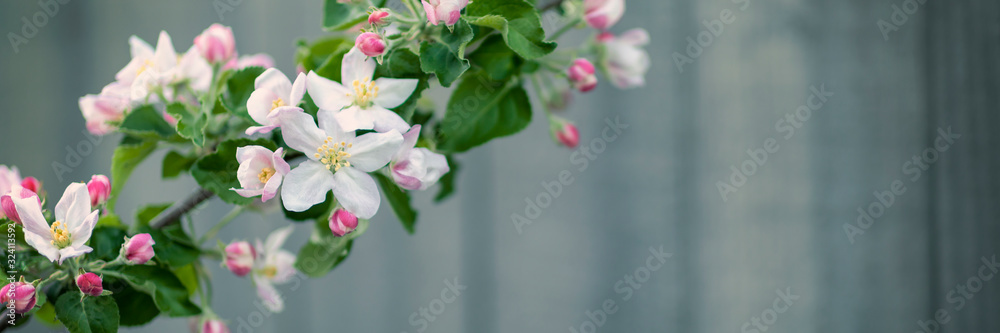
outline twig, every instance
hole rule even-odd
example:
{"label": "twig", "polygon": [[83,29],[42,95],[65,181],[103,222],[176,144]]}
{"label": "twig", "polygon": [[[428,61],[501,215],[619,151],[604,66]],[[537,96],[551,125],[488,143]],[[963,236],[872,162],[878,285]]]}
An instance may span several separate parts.
{"label": "twig", "polygon": [[190,195],[182,201],[172,206],[166,211],[160,214],[150,222],[150,226],[154,229],[159,229],[178,222],[181,217],[193,209],[201,203],[215,195],[210,191],[200,188],[195,192]]}

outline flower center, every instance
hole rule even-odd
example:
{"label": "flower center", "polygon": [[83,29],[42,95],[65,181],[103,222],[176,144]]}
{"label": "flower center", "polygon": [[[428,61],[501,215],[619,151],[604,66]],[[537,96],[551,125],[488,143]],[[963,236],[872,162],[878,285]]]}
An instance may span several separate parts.
{"label": "flower center", "polygon": [[153,61],[146,59],[148,60],[144,60],[144,62],[139,68],[136,73],[136,78],[140,75],[146,70],[153,67],[154,65]]}
{"label": "flower center", "polygon": [[[375,83],[367,78],[363,80],[354,80],[353,83],[355,104],[363,108],[368,107],[373,100],[378,96],[379,87],[375,85]],[[348,94],[349,97],[353,95]]]}
{"label": "flower center", "polygon": [[328,170],[334,171],[339,171],[340,168],[350,166],[350,162],[345,159],[351,157],[351,153],[345,152],[346,148],[351,148],[352,144],[341,142],[337,143],[333,141],[332,137],[327,137],[322,146],[317,148],[317,152],[313,156],[321,161],[320,162],[324,164]]}
{"label": "flower center", "polygon": [[260,270],[260,273],[269,279],[273,279],[276,275],[277,271],[276,267],[272,265],[273,266],[268,266]]}
{"label": "flower center", "polygon": [[275,169],[274,169],[270,167],[266,167],[261,170],[261,171],[258,176],[259,179],[261,183],[267,183],[271,177],[275,174]]}
{"label": "flower center", "polygon": [[51,235],[53,240],[49,243],[61,249],[66,247],[71,244],[71,236],[64,223],[57,221],[51,225],[50,230]]}
{"label": "flower center", "polygon": [[285,106],[288,106],[282,98],[279,98],[275,100],[272,103],[271,111],[272,111],[277,108]]}

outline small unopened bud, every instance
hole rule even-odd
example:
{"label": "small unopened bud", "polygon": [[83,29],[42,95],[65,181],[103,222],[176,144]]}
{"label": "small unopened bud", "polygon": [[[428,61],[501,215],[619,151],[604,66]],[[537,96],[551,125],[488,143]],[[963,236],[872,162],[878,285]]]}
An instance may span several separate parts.
{"label": "small unopened bud", "polygon": [[211,320],[206,320],[202,327],[201,333],[230,333],[230,331],[226,325],[221,320],[215,319],[209,319]]}
{"label": "small unopened bud", "polygon": [[235,58],[236,52],[235,39],[231,28],[217,23],[210,26],[194,39],[195,46],[201,55],[210,63],[225,63],[231,59]]}
{"label": "small unopened bud", "polygon": [[76,283],[82,293],[89,296],[99,296],[103,293],[102,278],[91,271],[90,272],[79,275],[76,280]]}
{"label": "small unopened bud", "polygon": [[567,121],[557,121],[551,128],[554,137],[559,143],[568,148],[575,148],[578,146],[580,139],[577,127],[573,124]]}
{"label": "small unopened bud", "polygon": [[21,186],[29,190],[34,193],[40,193],[42,186],[41,182],[37,179],[33,177],[26,177],[21,181]]}
{"label": "small unopened bud", "polygon": [[595,68],[591,62],[586,59],[578,58],[571,65],[567,70],[567,75],[573,86],[581,92],[587,92],[592,90],[597,86],[598,82],[595,72]]}
{"label": "small unopened bud", "polygon": [[228,269],[234,274],[240,277],[244,276],[251,272],[256,256],[256,252],[253,246],[249,242],[243,241],[234,242],[225,247],[226,259],[225,263]]}
{"label": "small unopened bud", "polygon": [[382,26],[387,25],[391,22],[390,13],[387,11],[381,9],[377,9],[370,14],[368,20],[368,24],[372,26]]}
{"label": "small unopened bud", "polygon": [[370,32],[360,34],[356,40],[356,46],[364,55],[371,57],[376,57],[383,54],[387,45],[383,39],[376,33]]}
{"label": "small unopened bud", "polygon": [[90,181],[87,184],[88,191],[90,195],[92,208],[105,202],[106,202],[110,194],[111,186],[109,179],[103,175],[94,175]]}
{"label": "small unopened bud", "polygon": [[342,208],[339,208],[331,215],[329,223],[330,228],[333,234],[338,237],[344,236],[355,230],[358,224],[358,218],[353,214]]}
{"label": "small unopened bud", "polygon": [[15,185],[8,194],[0,196],[0,209],[2,209],[2,215],[20,225],[22,222],[14,204],[13,199],[16,196],[22,199],[26,199],[34,196],[40,206],[40,200],[35,193],[21,186]]}
{"label": "small unopened bud", "polygon": [[36,303],[36,297],[35,288],[31,283],[25,282],[14,282],[3,287],[0,291],[0,301],[9,308],[13,307],[15,313],[24,313],[32,309]]}
{"label": "small unopened bud", "polygon": [[133,265],[140,265],[144,264],[154,257],[155,253],[152,247],[155,243],[150,234],[146,233],[142,233],[126,239],[122,249],[122,255],[128,264]]}

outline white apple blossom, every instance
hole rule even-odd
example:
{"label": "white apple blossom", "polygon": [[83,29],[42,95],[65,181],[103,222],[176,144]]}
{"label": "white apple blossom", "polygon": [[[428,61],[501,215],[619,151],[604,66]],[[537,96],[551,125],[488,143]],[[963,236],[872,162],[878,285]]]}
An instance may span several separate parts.
{"label": "white apple blossom", "polygon": [[287,110],[301,110],[298,106],[306,91],[306,75],[300,72],[293,84],[280,70],[271,67],[255,79],[255,90],[251,94],[247,102],[248,113],[255,121],[264,126],[251,126],[246,131],[247,136],[259,133],[267,133],[278,127],[276,115]]}
{"label": "white apple blossom", "polygon": [[254,262],[254,268],[252,272],[252,280],[256,286],[259,297],[263,300],[265,306],[272,312],[281,312],[284,307],[283,299],[275,287],[276,284],[282,284],[288,282],[296,273],[294,263],[296,258],[294,254],[282,248],[283,243],[293,231],[293,226],[290,225],[272,232],[263,244],[259,239],[256,240],[257,258]]}
{"label": "white apple blossom", "polygon": [[237,149],[236,157],[240,165],[237,171],[237,177],[243,189],[230,189],[242,196],[247,197],[261,196],[261,201],[266,202],[276,195],[284,177],[290,170],[288,163],[283,160],[283,148],[279,148],[274,152],[262,146],[245,146]]}
{"label": "white apple blossom", "polygon": [[616,37],[608,33],[603,34],[597,39],[604,44],[605,49],[602,64],[606,73],[610,78],[612,83],[618,87],[624,89],[643,86],[645,82],[645,76],[650,67],[650,60],[649,55],[643,47],[648,44],[650,38],[646,30],[638,28],[628,31]]}
{"label": "white apple blossom", "polygon": [[86,183],[72,183],[66,189],[62,197],[57,204],[54,212],[55,220],[50,226],[43,216],[41,207],[37,198],[33,196],[26,198],[19,196],[12,197],[15,206],[24,228],[24,235],[26,242],[51,261],[58,261],[59,265],[66,259],[76,257],[91,252],[92,248],[86,245],[98,220],[98,210],[91,211],[91,201]]}
{"label": "white apple blossom", "polygon": [[295,167],[285,178],[281,193],[282,202],[287,210],[301,212],[325,200],[326,194],[332,190],[337,201],[349,211],[364,219],[372,218],[380,205],[380,196],[374,179],[365,172],[373,172],[387,165],[393,156],[399,149],[403,140],[402,135],[394,129],[384,133],[369,133],[356,137],[354,131],[344,131],[338,123],[332,111],[322,110],[318,112],[319,127],[314,121],[312,117],[302,111],[284,112],[279,115],[284,140],[288,146],[304,153],[310,159]]}
{"label": "white apple blossom", "polygon": [[410,190],[424,190],[437,183],[441,176],[450,171],[446,158],[442,155],[431,151],[425,148],[415,148],[421,129],[421,125],[414,125],[403,137],[403,143],[400,149],[395,155],[390,165],[393,179],[398,186]]}
{"label": "white apple blossom", "polygon": [[355,47],[350,50],[343,58],[341,84],[325,78],[313,72],[308,73],[308,91],[313,100],[320,109],[335,112],[336,120],[344,131],[372,129],[379,132],[395,131],[402,133],[410,127],[399,115],[388,109],[397,107],[407,100],[417,87],[418,79],[404,79],[382,78],[372,80],[376,66],[376,61],[369,58]]}

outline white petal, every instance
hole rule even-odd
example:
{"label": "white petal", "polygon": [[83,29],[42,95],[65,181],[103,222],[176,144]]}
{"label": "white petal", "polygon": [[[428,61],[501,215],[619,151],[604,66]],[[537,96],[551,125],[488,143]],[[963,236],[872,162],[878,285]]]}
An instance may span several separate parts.
{"label": "white petal", "polygon": [[396,113],[392,111],[376,105],[374,105],[363,111],[373,122],[373,129],[378,132],[387,132],[393,130],[402,133],[410,129],[410,125]]}
{"label": "white petal", "polygon": [[294,169],[285,177],[281,193],[282,202],[285,208],[291,211],[299,212],[304,211],[315,205],[324,201],[328,192],[335,186],[334,178],[331,172],[325,168],[327,166],[315,161],[309,160],[304,162]]}
{"label": "white petal", "polygon": [[281,296],[273,285],[265,278],[255,274],[253,279],[256,286],[258,295],[262,300],[265,306],[272,312],[280,312],[284,309],[284,304]]}
{"label": "white petal", "polygon": [[280,284],[288,282],[296,273],[294,266],[294,264],[296,257],[293,253],[284,250],[280,250],[272,256],[273,260],[272,259],[273,264],[276,269],[276,273],[272,280],[275,283]]}
{"label": "white petal", "polygon": [[51,236],[50,227],[42,214],[41,207],[36,196],[32,196],[27,198],[22,198],[16,195],[12,195],[11,198],[17,212],[22,221],[22,225],[27,232],[35,234],[39,236],[47,243],[52,240]]}
{"label": "white petal", "polygon": [[618,40],[624,43],[639,46],[645,45],[649,43],[650,38],[648,32],[644,29],[640,28],[636,28],[625,32],[618,37]]}
{"label": "white petal", "polygon": [[129,37],[130,53],[132,58],[151,58],[154,56],[155,50],[146,42],[140,38],[134,35]]}
{"label": "white petal", "polygon": [[348,159],[352,166],[364,172],[371,172],[380,169],[388,163],[399,149],[403,141],[403,136],[398,132],[393,130],[385,133],[371,133],[365,134],[355,139],[352,147],[346,151],[352,155]]}
{"label": "white petal", "polygon": [[281,97],[268,89],[256,89],[251,94],[247,102],[247,109],[249,114],[258,124],[269,125],[267,117],[272,109],[274,101]]}
{"label": "white petal", "polygon": [[154,58],[154,67],[161,70],[168,70],[176,67],[178,61],[178,57],[171,40],[170,36],[165,31],[161,31],[159,37],[156,48]]}
{"label": "white petal", "polygon": [[356,106],[352,106],[339,112],[335,113],[334,117],[339,125],[342,131],[368,130],[374,128],[374,120],[368,112]]}
{"label": "white petal", "polygon": [[32,232],[25,232],[24,235],[26,242],[41,254],[53,262],[59,259],[59,249],[50,243],[51,239],[47,239],[39,235]]}
{"label": "white petal", "polygon": [[316,149],[321,147],[326,137],[325,133],[319,129],[311,116],[300,110],[282,112],[276,117],[282,129],[282,136],[285,142],[289,147],[302,152],[311,159],[315,159],[313,155]]}
{"label": "white petal", "polygon": [[70,246],[59,250],[59,257],[58,261],[61,266],[63,261],[70,258],[77,257],[90,252],[94,249],[86,245],[81,245],[79,246]]}
{"label": "white petal", "polygon": [[341,169],[334,174],[335,181],[335,185],[333,189],[334,195],[338,202],[350,212],[354,214],[361,219],[370,219],[378,210],[380,202],[379,192],[374,180],[371,176],[352,167],[346,167]]}
{"label": "white petal", "polygon": [[292,89],[292,84],[286,76],[279,70],[275,68],[269,68],[255,79],[255,89],[259,90],[263,89],[268,90],[275,94],[281,98],[288,98]]}
{"label": "white petal", "polygon": [[91,212],[90,208],[91,200],[87,186],[83,183],[72,183],[66,189],[62,197],[55,207],[55,216],[56,220],[66,224],[70,230],[79,225],[87,216]]}
{"label": "white petal", "polygon": [[437,182],[442,176],[450,171],[450,169],[445,156],[432,152],[425,148],[416,148],[415,152],[423,156],[423,167],[426,169],[424,175],[420,178],[421,182],[420,190],[425,190],[437,183]]}
{"label": "white petal", "polygon": [[75,228],[69,230],[72,238],[71,246],[76,247],[83,246],[90,238],[99,218],[99,210],[94,210]]}
{"label": "white petal", "polygon": [[376,66],[376,62],[365,55],[356,47],[353,47],[344,57],[342,63],[342,78],[341,83],[345,86],[351,86],[355,80],[359,81],[370,80],[374,79],[373,76]]}
{"label": "white petal", "polygon": [[333,139],[334,142],[351,141],[355,138],[355,134],[353,130],[348,131],[343,129],[343,125],[339,123],[339,120],[336,115],[342,113],[357,109],[357,107],[353,107],[339,112],[328,110],[322,110],[318,111],[317,116],[320,129]]}
{"label": "white petal", "polygon": [[278,229],[270,233],[270,234],[265,241],[263,251],[270,255],[278,253],[284,243],[294,230],[293,225],[289,225]]}
{"label": "white petal", "polygon": [[298,106],[307,90],[307,78],[306,74],[300,72],[292,85],[288,102],[290,106]]}
{"label": "white petal", "polygon": [[407,100],[414,92],[418,84],[419,80],[415,79],[404,79],[380,78],[374,81],[378,89],[378,96],[374,99],[374,103],[385,108],[395,108]]}
{"label": "white petal", "polygon": [[320,76],[314,72],[310,71],[306,80],[306,89],[315,104],[321,109],[325,110],[338,111],[353,103],[353,91],[338,83]]}

